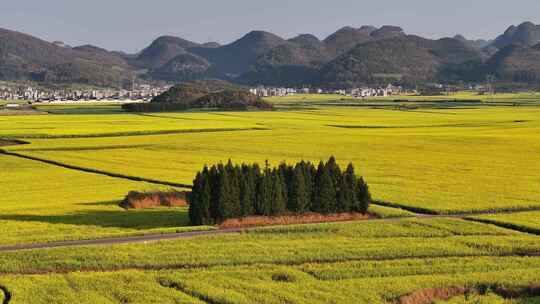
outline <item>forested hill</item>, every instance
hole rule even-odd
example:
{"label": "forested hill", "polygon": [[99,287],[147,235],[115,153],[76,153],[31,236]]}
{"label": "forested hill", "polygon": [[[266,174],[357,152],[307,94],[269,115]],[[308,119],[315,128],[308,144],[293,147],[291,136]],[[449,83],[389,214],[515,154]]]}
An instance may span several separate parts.
{"label": "forested hill", "polygon": [[194,83],[184,83],[173,87],[159,96],[153,99],[151,103],[141,104],[131,104],[123,106],[127,111],[136,112],[148,112],[177,111],[193,109],[208,109],[241,110],[257,109],[262,110],[272,110],[272,105],[245,89],[234,85],[220,82],[196,82]]}

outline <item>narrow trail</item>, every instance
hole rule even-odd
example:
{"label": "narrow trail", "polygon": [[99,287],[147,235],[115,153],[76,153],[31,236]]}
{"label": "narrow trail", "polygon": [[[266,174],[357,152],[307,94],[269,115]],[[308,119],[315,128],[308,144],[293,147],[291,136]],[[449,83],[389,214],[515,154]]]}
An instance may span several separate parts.
{"label": "narrow trail", "polygon": [[230,234],[245,231],[243,228],[236,228],[232,229],[225,229],[201,231],[197,231],[176,233],[156,234],[152,234],[136,236],[109,238],[84,240],[62,241],[44,243],[24,244],[18,245],[0,246],[0,252],[6,252],[37,249],[47,249],[63,247],[91,246],[94,245],[113,245],[117,244],[140,243],[189,238],[201,236]]}

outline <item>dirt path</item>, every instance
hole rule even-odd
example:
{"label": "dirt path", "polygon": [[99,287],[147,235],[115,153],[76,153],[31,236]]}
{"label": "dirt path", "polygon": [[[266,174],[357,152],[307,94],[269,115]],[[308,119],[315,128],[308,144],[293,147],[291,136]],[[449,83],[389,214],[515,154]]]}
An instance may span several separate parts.
{"label": "dirt path", "polygon": [[109,245],[133,243],[155,242],[158,241],[179,239],[213,235],[219,235],[244,232],[244,229],[237,228],[239,229],[226,229],[202,231],[185,232],[179,233],[157,234],[153,234],[138,236],[123,237],[99,239],[66,241],[61,241],[45,243],[27,244],[3,246],[0,246],[0,252],[5,252],[38,249],[48,249],[62,247],[91,246],[94,245]]}

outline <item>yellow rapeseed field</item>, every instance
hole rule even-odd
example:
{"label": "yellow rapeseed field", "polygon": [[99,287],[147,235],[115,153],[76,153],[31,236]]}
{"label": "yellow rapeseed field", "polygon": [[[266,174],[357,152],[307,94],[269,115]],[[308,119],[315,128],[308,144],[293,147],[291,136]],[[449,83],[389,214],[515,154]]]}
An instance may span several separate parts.
{"label": "yellow rapeseed field", "polygon": [[[179,183],[190,183],[196,171],[204,165],[231,159],[236,162],[294,162],[302,159],[316,161],[335,155],[342,165],[352,161],[369,183],[375,198],[381,201],[447,213],[510,209],[527,209],[540,207],[540,107],[492,107],[447,109],[399,110],[350,107],[321,107],[310,110],[263,112],[230,112],[151,114],[141,117],[137,115],[111,115],[104,118],[90,116],[82,120],[81,116],[61,116],[63,120],[75,126],[74,133],[91,135],[94,127],[96,134],[111,132],[115,133],[133,130],[142,131],[146,126],[155,132],[180,128],[217,128],[225,125],[236,129],[207,132],[105,137],[41,139],[28,139],[32,144],[10,147],[9,151],[93,169]],[[32,127],[40,131],[27,131],[47,134],[48,118],[36,119]],[[70,130],[54,126],[50,134],[70,135]],[[25,124],[29,118],[8,118],[3,120]],[[241,127],[256,127],[252,131]]]}

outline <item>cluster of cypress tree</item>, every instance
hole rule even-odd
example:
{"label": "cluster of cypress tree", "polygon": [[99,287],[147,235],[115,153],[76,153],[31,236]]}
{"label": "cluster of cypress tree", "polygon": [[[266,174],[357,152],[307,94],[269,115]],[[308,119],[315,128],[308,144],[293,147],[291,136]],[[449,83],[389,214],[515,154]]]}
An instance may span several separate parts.
{"label": "cluster of cypress tree", "polygon": [[231,161],[226,164],[215,165],[210,168],[206,165],[203,170],[197,174],[193,184],[193,190],[188,198],[190,202],[189,214],[192,225],[212,225],[231,218],[237,218],[255,215],[266,216],[275,216],[294,213],[298,214],[313,212],[326,214],[331,213],[357,212],[366,214],[371,198],[368,187],[363,178],[356,176],[353,165],[349,164],[345,171],[341,170],[333,156],[327,163],[322,162],[316,167],[310,162],[300,162],[293,166],[283,163],[275,168],[270,168],[267,161],[265,168],[261,169],[258,164],[248,165],[233,165]]}

